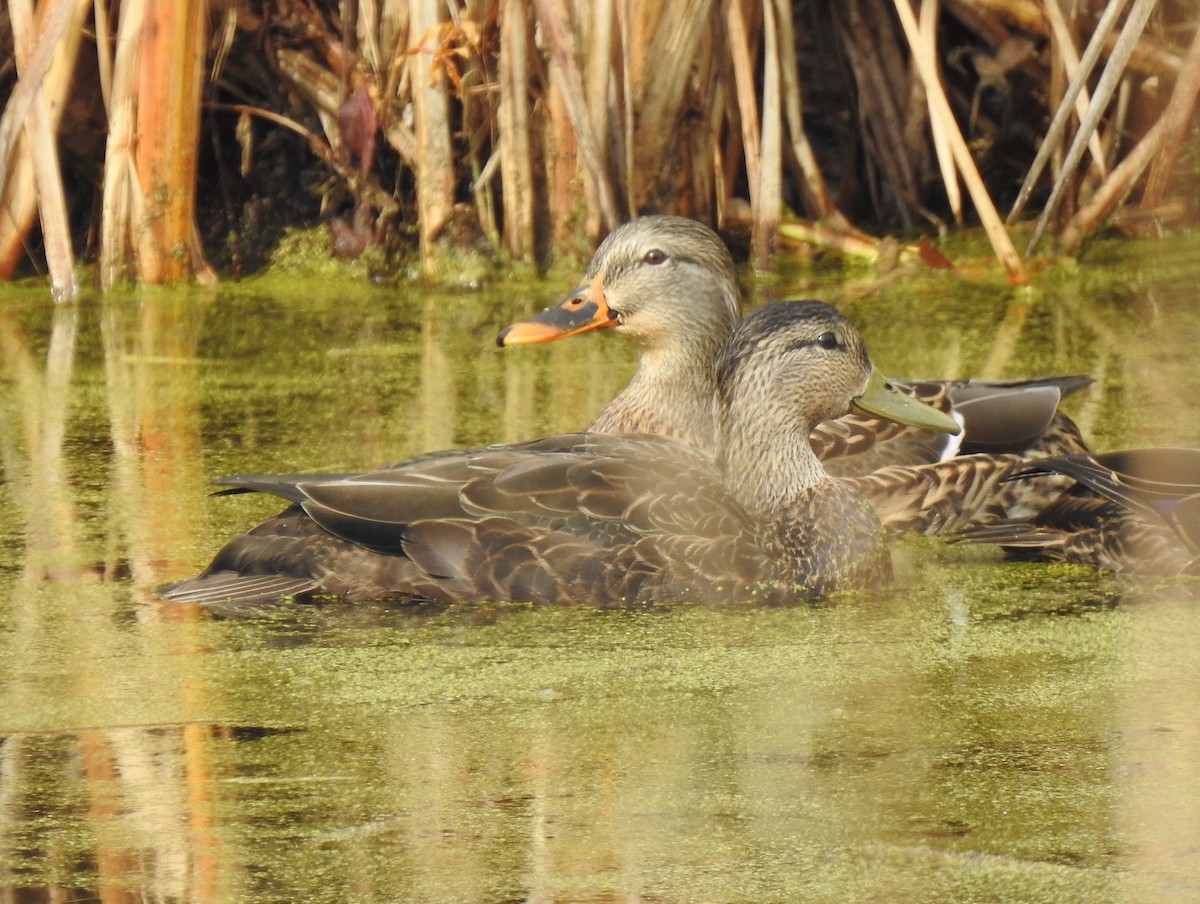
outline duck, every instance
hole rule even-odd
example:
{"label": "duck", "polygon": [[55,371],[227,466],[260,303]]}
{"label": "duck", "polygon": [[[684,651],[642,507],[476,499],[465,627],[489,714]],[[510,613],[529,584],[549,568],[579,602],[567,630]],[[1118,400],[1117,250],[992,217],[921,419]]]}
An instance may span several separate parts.
{"label": "duck", "polygon": [[[741,296],[735,267],[727,246],[713,230],[696,220],[672,215],[645,215],[613,230],[599,245],[579,286],[560,302],[531,317],[508,326],[496,338],[501,347],[548,342],[607,328],[635,342],[639,361],[628,385],[586,425],[589,432],[650,433],[677,437],[699,449],[712,451],[715,435],[715,356],[741,315]],[[1026,458],[1085,453],[1089,450],[1076,424],[1058,409],[1061,400],[1091,383],[1089,376],[1068,375],[1018,380],[896,381],[897,388],[959,420],[964,428],[957,437],[853,413],[816,424],[809,441],[829,474],[861,480],[856,488],[873,502],[889,531],[934,534],[960,529],[973,521],[1025,516],[1048,503],[1071,482],[1056,474],[1012,484],[1003,479]]]}
{"label": "duck", "polygon": [[541,604],[588,604],[601,607],[641,606],[680,601],[719,604],[734,601],[789,602],[880,585],[891,577],[883,529],[871,506],[843,479],[828,475],[806,439],[815,423],[852,410],[950,434],[962,429],[953,418],[898,391],[873,368],[858,331],[844,315],[817,300],[766,305],[736,324],[714,362],[716,449],[711,455],[671,435],[587,432],[423,457],[362,475],[242,475],[217,481],[231,491],[270,493],[292,503],[286,510],[226,544],[202,573],[159,590],[166,600],[206,605],[240,605],[284,599],[440,603],[510,600]]}
{"label": "duck", "polygon": [[1070,479],[1073,484],[1050,505],[1024,519],[1005,519],[969,527],[957,533],[952,539],[1000,546],[1009,559],[1073,564],[1113,573],[1165,577],[1200,573],[1200,449],[1184,447],[1149,447],[1092,454],[1051,457],[1026,463],[1007,477],[1015,483],[1053,473]]}

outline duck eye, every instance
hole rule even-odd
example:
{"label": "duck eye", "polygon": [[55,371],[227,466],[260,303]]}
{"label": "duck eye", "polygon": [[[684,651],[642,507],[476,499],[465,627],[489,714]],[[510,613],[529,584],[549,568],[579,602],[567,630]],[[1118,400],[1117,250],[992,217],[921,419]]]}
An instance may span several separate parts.
{"label": "duck eye", "polygon": [[828,350],[832,350],[838,348],[839,344],[837,337],[832,331],[826,331],[818,336],[815,343],[822,348]]}
{"label": "duck eye", "polygon": [[664,262],[667,256],[664,252],[658,249],[653,249],[645,253],[643,260],[644,262],[651,265],[658,265]]}

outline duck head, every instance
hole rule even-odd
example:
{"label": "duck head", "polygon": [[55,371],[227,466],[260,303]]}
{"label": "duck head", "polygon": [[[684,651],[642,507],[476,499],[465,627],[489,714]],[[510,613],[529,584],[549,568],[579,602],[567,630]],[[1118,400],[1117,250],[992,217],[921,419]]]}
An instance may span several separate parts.
{"label": "duck head", "polygon": [[717,357],[717,413],[719,459],[727,480],[738,489],[740,496],[765,505],[770,498],[799,491],[828,477],[806,439],[815,424],[853,411],[939,432],[957,434],[961,428],[953,418],[901,392],[873,368],[859,332],[845,316],[818,300],[772,303],[753,312],[738,325]]}
{"label": "duck head", "polygon": [[680,337],[702,337],[719,347],[740,315],[740,293],[735,269],[727,247],[713,231],[699,222],[678,216],[646,216],[635,219],[613,231],[597,249],[581,285],[559,303],[500,332],[496,343],[501,346],[547,342],[593,330],[617,329],[645,348],[652,349],[679,341]]}

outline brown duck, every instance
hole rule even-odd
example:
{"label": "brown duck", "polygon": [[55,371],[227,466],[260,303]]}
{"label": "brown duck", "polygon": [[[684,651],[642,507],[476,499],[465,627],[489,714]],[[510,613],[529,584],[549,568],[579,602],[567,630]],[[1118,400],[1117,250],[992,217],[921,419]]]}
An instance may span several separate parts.
{"label": "brown duck", "polygon": [[415,601],[512,600],[621,606],[683,599],[707,603],[805,599],[843,589],[872,586],[887,578],[890,568],[879,522],[870,506],[844,481],[827,474],[805,439],[815,423],[853,410],[933,429],[957,431],[954,420],[889,387],[871,366],[858,332],[844,316],[820,302],[793,302],[766,306],[740,322],[714,360],[716,457],[669,436],[578,434],[423,458],[389,469],[348,477],[240,477],[218,481],[239,491],[271,492],[294,503],[287,511],[226,544],[203,574],[161,590],[166,599],[204,604],[257,602],[285,597]]}
{"label": "brown duck", "polygon": [[[740,294],[736,271],[727,247],[711,229],[691,219],[673,216],[643,216],[616,229],[599,245],[581,285],[560,303],[503,331],[496,340],[502,346],[551,341],[593,330],[610,328],[632,339],[639,348],[638,366],[628,385],[586,428],[608,433],[644,432],[675,436],[700,449],[711,449],[714,435],[715,356],[740,314]],[[1071,376],[1017,381],[922,381],[897,384],[902,390],[958,419],[965,426],[960,438],[853,413],[816,425],[809,440],[829,473],[861,479],[855,487],[871,501],[888,529],[937,533],[975,521],[1031,514],[1071,483],[1058,475],[1010,485],[1001,479],[1027,457],[1087,452],[1087,447],[1073,421],[1056,410],[1062,398],[1091,382],[1087,377]]]}
{"label": "brown duck", "polygon": [[1119,573],[1167,576],[1200,573],[1200,448],[1145,448],[1100,454],[1065,456],[1031,462],[1012,473],[1015,481],[1039,477],[1049,473],[1063,475],[1075,483],[1049,506],[1023,520],[1003,520],[964,531],[958,539],[1001,545],[1011,559],[1030,561],[1066,562]]}

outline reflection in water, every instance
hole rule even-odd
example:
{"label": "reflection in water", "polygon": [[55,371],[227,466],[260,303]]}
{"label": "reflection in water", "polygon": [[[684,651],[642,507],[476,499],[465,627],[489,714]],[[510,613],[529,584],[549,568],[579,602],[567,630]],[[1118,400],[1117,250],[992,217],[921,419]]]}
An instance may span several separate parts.
{"label": "reflection in water", "polygon": [[[562,294],[518,301],[353,287],[260,285],[213,293],[158,293],[57,308],[17,296],[0,299],[0,450],[0,900],[535,901],[1194,900],[1200,891],[1198,698],[1200,605],[1187,581],[1140,587],[1072,569],[998,566],[988,551],[907,540],[896,546],[897,588],[816,609],[642,612],[532,611],[520,606],[404,612],[287,608],[229,620],[155,601],[150,588],[203,566],[220,541],[275,512],[276,502],[206,496],[211,477],[234,472],[362,469],[439,447],[510,441],[582,425],[626,380],[634,352],[613,335],[501,352],[491,346],[498,327]],[[785,295],[832,297],[863,325],[873,355],[888,373],[934,376],[1091,372],[1100,383],[1071,409],[1100,447],[1196,441],[1196,252],[1159,245],[1098,282],[1099,265],[1047,276],[1040,295],[933,274],[906,288],[813,288],[807,271]],[[933,351],[895,327],[916,313]]]}
{"label": "reflection in water", "polygon": [[70,734],[13,734],[0,741],[0,772],[5,780],[0,806],[0,876],[7,894],[19,900],[126,901],[225,901],[228,891],[211,826],[211,784],[206,774],[204,745],[225,731],[207,726],[90,729]]}
{"label": "reflection in water", "polygon": [[198,400],[197,347],[200,325],[198,300],[186,293],[171,296],[149,299],[132,309],[125,300],[106,304],[101,327],[104,356],[105,393],[113,450],[110,507],[115,536],[110,537],[129,552],[128,568],[137,587],[151,586],[164,568],[172,568],[202,519],[202,506],[179,502],[172,488],[203,480]]}
{"label": "reflection in water", "polygon": [[67,478],[63,450],[69,390],[74,363],[79,314],[75,305],[55,306],[44,368],[41,372],[16,323],[6,317],[0,334],[8,378],[14,386],[5,409],[5,423],[22,427],[9,433],[5,444],[6,482],[25,514],[26,578],[30,585],[45,579],[79,580],[84,566],[79,557],[76,514]]}

